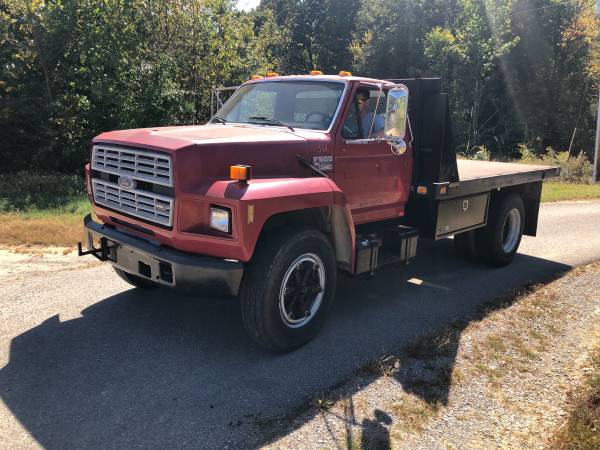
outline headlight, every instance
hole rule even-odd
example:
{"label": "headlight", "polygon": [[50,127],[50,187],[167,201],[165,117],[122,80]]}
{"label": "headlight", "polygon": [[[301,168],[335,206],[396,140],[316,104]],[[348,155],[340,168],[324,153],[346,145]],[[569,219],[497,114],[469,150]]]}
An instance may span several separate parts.
{"label": "headlight", "polygon": [[210,207],[210,227],[223,232],[228,233],[231,231],[231,212],[229,209],[225,209],[214,207]]}

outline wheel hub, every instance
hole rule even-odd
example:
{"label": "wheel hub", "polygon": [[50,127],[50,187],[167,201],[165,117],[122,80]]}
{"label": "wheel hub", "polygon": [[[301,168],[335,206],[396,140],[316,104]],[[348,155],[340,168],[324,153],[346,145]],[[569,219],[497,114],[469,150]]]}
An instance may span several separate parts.
{"label": "wheel hub", "polygon": [[325,272],[323,262],[316,254],[310,253],[299,256],[290,266],[286,272],[283,279],[280,291],[279,300],[279,306],[281,317],[286,326],[293,328],[298,328],[304,326],[312,319],[319,308],[322,302],[325,286]]}
{"label": "wheel hub", "polygon": [[520,234],[521,226],[521,216],[519,210],[516,208],[512,208],[508,213],[505,220],[503,228],[503,238],[502,247],[504,252],[509,253],[513,250],[517,243]]}

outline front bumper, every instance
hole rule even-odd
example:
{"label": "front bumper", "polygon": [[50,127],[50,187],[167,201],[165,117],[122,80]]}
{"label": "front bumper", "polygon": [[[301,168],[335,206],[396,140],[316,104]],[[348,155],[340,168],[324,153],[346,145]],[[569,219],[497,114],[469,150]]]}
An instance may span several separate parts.
{"label": "front bumper", "polygon": [[[243,264],[238,261],[220,259],[192,254],[160,246],[143,239],[121,232],[112,227],[94,222],[89,213],[84,219],[84,226],[87,239],[88,252],[80,252],[80,254],[92,254],[102,260],[106,261],[128,273],[150,280],[159,284],[186,290],[194,290],[199,288],[205,291],[223,292],[228,294],[237,295],[243,274]],[[94,242],[101,242],[100,248],[94,248]]]}

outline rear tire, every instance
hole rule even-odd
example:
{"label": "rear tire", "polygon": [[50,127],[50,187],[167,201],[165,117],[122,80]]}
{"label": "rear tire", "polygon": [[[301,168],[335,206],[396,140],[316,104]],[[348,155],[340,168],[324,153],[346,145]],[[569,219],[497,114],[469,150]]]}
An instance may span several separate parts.
{"label": "rear tire", "polygon": [[113,270],[114,269],[118,276],[126,282],[135,287],[145,289],[154,289],[158,287],[157,284],[149,280],[147,280],[139,276],[134,275],[124,271],[123,270],[113,266]]}
{"label": "rear tire", "polygon": [[279,352],[288,352],[302,346],[315,337],[323,325],[334,298],[335,292],[337,269],[333,250],[329,241],[324,234],[316,230],[296,227],[277,231],[260,242],[251,261],[246,268],[240,292],[242,319],[248,333],[257,344],[269,350]]}
{"label": "rear tire", "polygon": [[520,196],[514,194],[510,194],[495,200],[494,208],[490,210],[488,217],[488,223],[486,227],[477,230],[477,248],[484,262],[490,265],[498,267],[507,265],[512,261],[517,251],[521,241],[523,231],[525,215],[524,203]]}

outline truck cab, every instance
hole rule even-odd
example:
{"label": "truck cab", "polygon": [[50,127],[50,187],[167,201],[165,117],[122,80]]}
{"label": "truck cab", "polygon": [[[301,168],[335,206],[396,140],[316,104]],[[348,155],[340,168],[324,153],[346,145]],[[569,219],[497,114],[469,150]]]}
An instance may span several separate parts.
{"label": "truck cab", "polygon": [[523,232],[535,235],[542,178],[558,174],[557,168],[467,162],[463,181],[450,143],[446,97],[438,80],[380,80],[353,76],[345,71],[333,76],[314,72],[309,75],[255,77],[242,85],[205,125],[120,130],[101,134],[93,140],[90,161],[85,168],[87,192],[99,221],[86,216],[87,251],[80,244],[80,255],[90,254],[113,265],[118,276],[138,288],[172,287],[202,293],[216,291],[239,297],[244,324],[250,336],[260,345],[274,351],[291,351],[313,338],[324,322],[334,298],[338,270],[354,276],[373,273],[384,264],[405,265],[415,256],[418,236],[439,240],[454,235],[460,254],[496,265],[507,264],[515,255]]}

